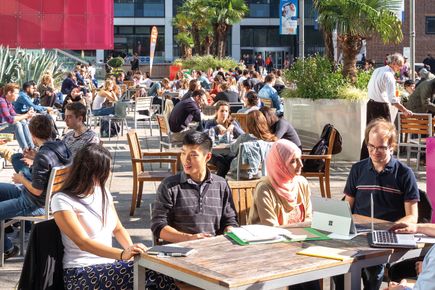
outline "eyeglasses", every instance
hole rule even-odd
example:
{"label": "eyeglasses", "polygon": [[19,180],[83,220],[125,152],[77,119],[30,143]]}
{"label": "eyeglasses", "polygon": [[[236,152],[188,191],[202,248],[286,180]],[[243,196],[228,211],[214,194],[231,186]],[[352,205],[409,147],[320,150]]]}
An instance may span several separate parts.
{"label": "eyeglasses", "polygon": [[377,147],[371,144],[368,144],[367,147],[369,151],[376,151],[374,150],[381,152],[385,152],[391,147],[387,146],[379,146]]}

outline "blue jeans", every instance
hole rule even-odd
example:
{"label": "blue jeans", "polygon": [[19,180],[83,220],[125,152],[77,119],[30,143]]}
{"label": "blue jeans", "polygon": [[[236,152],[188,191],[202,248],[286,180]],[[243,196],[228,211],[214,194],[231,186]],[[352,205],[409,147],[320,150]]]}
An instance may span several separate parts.
{"label": "blue jeans", "polygon": [[16,173],[23,172],[24,176],[29,180],[31,181],[32,180],[31,175],[31,170],[21,159],[23,158],[23,154],[21,153],[14,153],[11,158],[11,162]]}
{"label": "blue jeans", "polygon": [[[380,287],[383,280],[384,270],[385,264],[381,264],[383,265],[379,265],[363,268],[361,271],[361,275],[364,287],[364,290],[379,290]],[[333,277],[335,285],[336,285],[335,289],[340,290],[344,289],[344,275],[338,275],[340,276],[335,276]]]}
{"label": "blue jeans", "polygon": [[[5,183],[0,183],[0,220],[4,220],[23,215],[41,215],[45,212],[44,208],[40,208],[31,201],[25,192],[23,185],[17,185]],[[5,250],[8,250],[12,248],[12,242],[7,238],[5,238],[4,247]]]}
{"label": "blue jeans", "polygon": [[92,110],[92,114],[95,116],[103,116],[114,115],[115,113],[115,108],[113,107],[107,107],[105,108],[98,109],[96,110]]}
{"label": "blue jeans", "polygon": [[21,149],[29,148],[33,148],[35,147],[33,143],[32,138],[28,127],[28,123],[26,120],[22,120],[10,125],[7,128],[1,132],[4,133],[9,133],[13,131]]}

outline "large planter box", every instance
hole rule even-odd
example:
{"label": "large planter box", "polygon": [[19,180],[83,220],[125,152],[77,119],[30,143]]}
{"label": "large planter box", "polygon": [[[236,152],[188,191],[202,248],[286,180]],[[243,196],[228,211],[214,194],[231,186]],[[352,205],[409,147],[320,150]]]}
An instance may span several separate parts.
{"label": "large planter box", "polygon": [[297,131],[301,139],[302,144],[304,148],[310,148],[319,140],[321,132],[325,124],[330,123],[340,132],[343,140],[343,149],[341,153],[333,156],[335,160],[355,161],[359,160],[361,146],[364,139],[364,132],[366,125],[366,101],[356,101],[321,99],[316,100],[297,98],[284,99],[284,116],[294,127]]}

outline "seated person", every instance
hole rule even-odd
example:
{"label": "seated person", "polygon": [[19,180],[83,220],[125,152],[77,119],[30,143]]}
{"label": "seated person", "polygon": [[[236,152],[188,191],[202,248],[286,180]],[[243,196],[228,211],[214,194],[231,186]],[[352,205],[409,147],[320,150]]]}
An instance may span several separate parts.
{"label": "seated person", "polygon": [[259,105],[258,107],[259,101],[259,99],[258,94],[253,91],[248,91],[245,97],[244,98],[244,107],[238,110],[237,113],[246,113],[246,114],[254,110],[259,110]]}
{"label": "seated person", "polygon": [[189,81],[188,89],[186,93],[182,96],[181,100],[184,100],[190,98],[195,90],[199,90],[201,89],[201,85],[199,81],[195,79],[193,79]]}
{"label": "seated person", "polygon": [[[213,136],[217,136],[221,135],[224,141],[230,143],[233,138],[237,138],[244,133],[237,121],[232,120],[230,114],[230,110],[229,103],[224,101],[220,101],[215,104],[216,110],[216,117],[213,119],[205,121],[204,130],[214,130]],[[218,169],[216,174],[224,178],[229,171],[231,162],[235,155],[231,154],[225,154],[217,152],[213,152],[211,157],[210,164],[215,165]],[[228,137],[230,138],[228,141]]]}
{"label": "seated person", "polygon": [[[244,179],[250,179],[258,177],[256,173],[252,177],[250,172],[252,169],[254,173],[258,172],[258,168],[262,161],[266,153],[269,149],[271,144],[268,142],[275,142],[278,138],[273,134],[271,133],[268,127],[267,122],[263,114],[259,110],[255,110],[248,113],[247,124],[248,132],[238,137],[235,142],[231,144],[230,149],[231,153],[237,156],[239,153],[239,144],[252,141],[259,141],[257,145],[259,146],[261,153],[260,157],[257,153],[257,157],[254,161],[251,155],[250,165],[249,169],[240,168],[241,176]],[[235,158],[231,161],[230,170],[233,176],[237,176],[237,169],[239,166],[237,158]],[[251,168],[251,166],[255,166],[257,168]]]}
{"label": "seated person", "polygon": [[61,88],[61,90],[62,94],[67,95],[71,92],[73,88],[79,87],[75,78],[75,77],[74,73],[70,72],[68,72],[66,77],[62,83]]}
{"label": "seated person", "polygon": [[[392,156],[397,144],[397,134],[394,124],[383,119],[376,119],[368,124],[365,133],[365,143],[368,149],[369,157],[360,161],[353,165],[349,174],[344,191],[346,201],[348,201],[353,213],[371,217],[371,195],[373,195],[373,199],[375,206],[374,217],[380,219],[399,223],[403,222],[416,223],[418,219],[418,209],[417,204],[420,198],[415,176],[411,169],[401,162]],[[381,285],[384,269],[383,265],[369,267],[362,269],[362,276],[365,289],[378,289]]]}
{"label": "seated person", "polygon": [[[12,176],[12,181],[16,184],[0,183],[0,220],[10,219],[16,216],[23,215],[39,215],[44,214],[45,198],[48,183],[51,171],[53,167],[67,165],[70,160],[70,152],[62,141],[53,139],[54,126],[49,116],[43,115],[37,115],[30,120],[29,127],[32,137],[39,149],[35,156],[30,181],[24,176],[22,172],[16,173]],[[6,253],[14,248],[10,240],[5,239],[5,247]]]}
{"label": "seated person", "polygon": [[0,123],[8,123],[9,125],[6,129],[2,130],[2,133],[8,133],[14,130],[15,136],[21,149],[30,149],[34,148],[34,146],[31,135],[29,129],[27,120],[31,118],[34,114],[34,112],[30,111],[24,114],[17,115],[13,107],[12,103],[18,98],[19,90],[19,86],[13,83],[5,84],[3,91],[4,95],[0,99]]}
{"label": "seated person", "polygon": [[255,188],[253,205],[249,213],[248,224],[261,224],[273,226],[278,226],[307,221],[311,221],[312,210],[310,198],[311,193],[307,180],[301,175],[301,170],[303,166],[301,158],[301,150],[291,141],[284,139],[280,139],[273,144],[267,156],[266,164],[267,172],[267,176],[262,178]]}
{"label": "seated person", "polygon": [[193,132],[186,135],[183,141],[181,160],[183,167],[183,172],[164,179],[157,190],[156,200],[153,204],[151,227],[154,237],[162,239],[167,242],[179,242],[206,238],[222,234],[238,226],[236,213],[230,189],[225,179],[211,173],[207,168],[207,163],[211,157],[212,141],[206,133]]}
{"label": "seated person", "polygon": [[[69,174],[61,190],[53,196],[51,203],[54,219],[61,232],[62,242],[64,246],[63,267],[65,289],[108,289],[111,285],[115,285],[111,289],[133,289],[133,263],[132,258],[136,255],[145,253],[146,247],[142,244],[133,244],[130,236],[121,223],[116,212],[111,194],[106,189],[106,183],[111,171],[111,153],[102,146],[97,144],[89,144],[80,150],[75,157]],[[112,247],[112,235],[116,238],[122,248]],[[172,280],[172,284],[162,289],[176,289],[169,286],[175,286]],[[80,179],[80,186],[76,183]],[[99,277],[94,279],[90,277]]]}
{"label": "seated person", "polygon": [[41,105],[44,106],[51,107],[55,106],[60,109],[64,101],[63,94],[55,90],[52,76],[49,74],[45,74],[42,78],[41,83],[38,85],[37,89],[40,94],[41,101]]}
{"label": "seated person", "polygon": [[45,107],[38,105],[37,106],[34,102],[35,92],[34,83],[31,81],[24,83],[22,89],[19,93],[17,100],[13,103],[14,109],[17,114],[24,114],[28,112],[31,107],[34,111],[39,113],[50,112],[52,111],[52,108]]}
{"label": "seated person", "polygon": [[279,118],[269,107],[263,107],[259,110],[264,114],[271,132],[279,139],[286,139],[293,142],[295,144],[302,150],[302,147],[300,139],[296,131],[292,125],[288,121],[283,118]]}
{"label": "seated person", "polygon": [[230,90],[230,86],[228,82],[222,82],[220,85],[221,90],[217,94],[215,98],[214,99],[214,103],[218,102],[219,101],[224,101],[232,103],[239,102],[239,97],[238,93],[235,92]]}
{"label": "seated person", "polygon": [[182,142],[186,133],[193,130],[188,127],[191,122],[201,122],[201,109],[207,102],[207,96],[204,90],[197,90],[193,92],[192,97],[181,101],[176,104],[171,113],[168,120],[170,130],[173,134],[172,135],[172,141],[177,142]]}
{"label": "seated person", "polygon": [[155,81],[148,91],[148,96],[153,97],[153,99],[152,104],[161,106],[160,107],[159,112],[163,112],[163,101],[162,97],[165,91],[170,91],[170,82],[168,78],[165,78],[160,82]]}
{"label": "seated person", "polygon": [[[410,290],[414,289],[435,290],[435,284],[433,283],[435,276],[435,272],[433,267],[435,266],[435,247],[433,246],[426,255],[422,263],[417,261],[416,268],[416,273],[418,277],[414,287],[408,287],[406,280],[401,280],[399,284],[396,280],[396,282],[390,282],[389,287],[384,290]],[[431,237],[435,237],[435,224],[423,224],[403,223],[399,223],[394,225],[391,229],[395,231],[396,233],[423,234]],[[405,269],[408,272],[413,272],[413,269]]]}
{"label": "seated person", "polygon": [[433,100],[433,96],[435,93],[435,79],[422,82],[408,98],[408,100],[405,107],[415,113],[430,113],[435,114],[435,100]]}
{"label": "seated person", "polygon": [[264,86],[259,90],[258,94],[260,98],[267,99],[271,99],[273,107],[276,109],[277,116],[278,115],[283,113],[283,105],[282,105],[280,96],[279,96],[277,91],[274,87],[276,78],[273,74],[268,74],[265,78]]}
{"label": "seated person", "polygon": [[114,106],[106,107],[103,108],[103,103],[107,101],[114,103],[118,101],[118,98],[115,91],[114,90],[114,84],[113,80],[110,79],[106,79],[104,85],[104,86],[98,93],[94,99],[92,105],[92,114],[95,116],[104,116],[113,115],[115,114],[115,110]]}
{"label": "seated person", "polygon": [[77,87],[78,88],[73,88],[70,93],[66,96],[62,106],[62,111],[65,112],[65,107],[66,109],[67,104],[77,102],[79,102],[86,106],[87,104],[86,100],[82,91]]}

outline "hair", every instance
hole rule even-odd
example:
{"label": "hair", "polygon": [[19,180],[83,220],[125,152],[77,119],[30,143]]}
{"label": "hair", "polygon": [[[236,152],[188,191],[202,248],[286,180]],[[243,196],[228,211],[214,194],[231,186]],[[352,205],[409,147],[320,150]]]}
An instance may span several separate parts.
{"label": "hair", "polygon": [[44,85],[51,85],[53,80],[51,75],[49,74],[44,74],[42,78],[41,83]]}
{"label": "hair", "polygon": [[73,112],[74,116],[77,118],[81,116],[83,120],[83,123],[86,119],[87,110],[86,106],[79,102],[71,102],[73,103],[68,103],[65,108],[67,110]]}
{"label": "hair", "polygon": [[229,88],[229,84],[226,82],[222,82],[220,85],[221,90],[224,91],[228,90]]}
{"label": "hair", "polygon": [[3,92],[5,96],[8,92],[12,92],[16,89],[19,90],[19,85],[15,83],[9,83],[4,86],[3,91]]}
{"label": "hair", "polygon": [[247,101],[247,104],[252,107],[258,105],[258,102],[259,98],[257,93],[253,91],[249,91],[246,95],[245,97]]}
{"label": "hair", "polygon": [[189,91],[189,84],[187,79],[181,79],[180,82],[180,88],[183,89],[188,89]]}
{"label": "hair", "polygon": [[198,96],[202,96],[202,95],[206,94],[204,90],[200,89],[198,90],[194,90],[192,93],[192,98],[194,98]]}
{"label": "hair", "polygon": [[404,86],[405,88],[415,84],[415,82],[413,80],[409,79],[410,80],[406,80],[404,83]]}
{"label": "hair", "polygon": [[74,76],[73,72],[69,72],[66,74],[67,78],[73,78]]}
{"label": "hair", "polygon": [[189,91],[193,91],[196,90],[197,86],[197,82],[199,82],[195,79],[191,79],[193,80],[190,80],[188,89]]}
{"label": "hair", "polygon": [[390,147],[394,150],[396,148],[397,144],[397,134],[395,125],[391,122],[390,122],[383,118],[379,118],[372,120],[367,126],[365,132],[365,144],[367,145],[369,140],[369,136],[371,132],[375,132],[380,133],[383,135],[384,139],[388,139],[388,143]]}
{"label": "hair", "polygon": [[107,200],[107,194],[105,186],[111,171],[111,155],[109,151],[100,144],[88,144],[79,150],[75,156],[72,164],[70,172],[64,184],[61,189],[61,191],[70,196],[78,199],[82,199],[93,194],[95,186],[99,186],[101,188],[102,196],[102,213],[100,215],[88,207],[88,205],[84,204],[93,214],[101,218],[105,225],[106,215],[108,207]]}
{"label": "hair", "polygon": [[404,60],[403,56],[399,53],[393,53],[395,54],[388,55],[387,58],[387,64],[391,65],[393,64],[402,65],[404,64]]}
{"label": "hair", "polygon": [[262,106],[264,107],[260,108],[261,114],[262,112],[266,120],[269,127],[269,128],[273,128],[272,127],[279,119],[276,114],[272,111],[272,109],[266,106]]}
{"label": "hair", "polygon": [[275,79],[276,79],[275,75],[271,74],[269,74],[265,77],[264,82],[266,83],[270,83]]}
{"label": "hair", "polygon": [[183,145],[192,146],[200,146],[201,149],[206,153],[207,153],[211,152],[212,148],[212,144],[213,144],[211,139],[208,135],[207,133],[199,132],[192,132],[187,134],[186,134],[183,140]]}
{"label": "hair", "polygon": [[251,79],[247,79],[242,82],[242,86],[249,89],[252,89],[253,85]]}
{"label": "hair", "polygon": [[[226,101],[221,100],[217,102],[216,102],[215,106],[214,104],[216,110],[216,114],[215,118],[217,121],[217,114],[220,107],[227,106],[229,110],[230,106],[229,103]],[[226,128],[227,128],[231,125],[232,121],[232,119],[230,115],[224,122],[222,125]]]}
{"label": "hair", "polygon": [[110,78],[109,78],[105,80],[104,85],[104,90],[109,90],[109,86],[110,84],[114,85],[114,83],[112,79]]}
{"label": "hair", "polygon": [[259,139],[266,141],[275,141],[278,139],[275,135],[270,132],[268,124],[266,119],[260,111],[256,110],[248,113],[247,120],[247,124],[248,132],[252,134]]}
{"label": "hair", "polygon": [[162,83],[164,85],[169,85],[170,82],[168,78],[163,78]]}
{"label": "hair", "polygon": [[31,135],[38,138],[44,140],[51,139],[56,136],[55,131],[52,120],[49,116],[45,115],[36,115],[30,120],[29,124],[29,128]]}
{"label": "hair", "polygon": [[249,74],[249,71],[246,69],[243,70],[243,75],[245,76]]}
{"label": "hair", "polygon": [[27,81],[29,82],[24,82],[22,86],[22,90],[25,91],[29,88],[32,87],[33,87],[33,85],[31,81]]}

